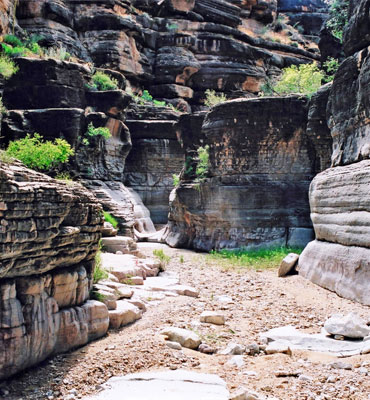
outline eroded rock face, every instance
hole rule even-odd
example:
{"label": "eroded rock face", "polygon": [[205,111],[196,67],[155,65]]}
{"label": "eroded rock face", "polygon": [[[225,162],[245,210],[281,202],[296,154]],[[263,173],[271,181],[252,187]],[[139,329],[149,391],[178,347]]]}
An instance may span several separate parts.
{"label": "eroded rock face", "polygon": [[245,246],[272,245],[284,245],[301,246],[306,244],[312,236],[312,232],[307,199],[309,184],[317,169],[315,144],[306,133],[307,115],[307,103],[305,99],[294,96],[287,98],[269,98],[245,100],[234,100],[214,107],[204,120],[202,131],[204,145],[209,147],[208,178],[201,182],[196,182],[195,165],[190,176],[184,176],[183,182],[171,195],[168,242],[172,246],[182,246],[205,250],[216,248],[232,248]]}
{"label": "eroded rock face", "polygon": [[367,47],[361,50],[361,46],[367,45],[366,39],[369,35],[369,24],[364,23],[370,17],[363,11],[370,6],[370,1],[350,1],[351,18],[346,33],[344,46],[349,57],[342,63],[335,77],[329,98],[328,109],[328,122],[333,140],[332,168],[327,170],[316,176],[311,185],[310,194],[311,215],[317,239],[309,244],[303,252],[299,260],[299,273],[310,280],[347,298],[369,305],[370,301],[368,288],[370,279],[370,200],[369,196],[370,178],[370,139],[369,116],[370,111],[369,96],[370,63]]}
{"label": "eroded rock face", "polygon": [[76,183],[70,186],[25,168],[20,164],[9,166],[0,162],[0,211],[1,221],[0,246],[1,250],[0,261],[0,380],[41,361],[50,355],[82,345],[105,334],[109,325],[108,311],[103,303],[88,301],[91,286],[94,261],[102,228],[101,208],[91,193]]}

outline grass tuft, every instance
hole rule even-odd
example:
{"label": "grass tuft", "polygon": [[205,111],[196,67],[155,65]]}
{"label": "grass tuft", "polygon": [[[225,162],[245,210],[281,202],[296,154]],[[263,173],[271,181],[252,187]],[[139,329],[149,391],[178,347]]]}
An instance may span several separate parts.
{"label": "grass tuft", "polygon": [[115,217],[110,214],[109,212],[103,211],[104,218],[106,222],[108,222],[112,225],[114,229],[117,229],[119,223],[118,222]]}

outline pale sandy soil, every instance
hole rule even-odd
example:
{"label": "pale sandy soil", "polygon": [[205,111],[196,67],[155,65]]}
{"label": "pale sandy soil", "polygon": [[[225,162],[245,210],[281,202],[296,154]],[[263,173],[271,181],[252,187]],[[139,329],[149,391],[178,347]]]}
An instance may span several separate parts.
{"label": "pale sandy soil", "polygon": [[[203,372],[216,373],[225,380],[231,392],[240,386],[256,390],[264,395],[284,399],[370,399],[370,355],[356,356],[338,360],[352,364],[352,370],[331,369],[329,364],[338,359],[330,355],[310,352],[296,351],[290,356],[284,354],[244,356],[245,365],[240,368],[226,365],[231,356],[203,354],[199,352],[185,349],[181,351],[168,349],[159,333],[164,327],[173,326],[195,329],[209,345],[221,350],[231,341],[247,345],[255,342],[260,343],[259,333],[272,328],[290,324],[307,332],[318,333],[327,317],[334,313],[345,313],[353,311],[370,321],[370,308],[340,298],[333,293],[316,286],[296,275],[285,278],[277,278],[276,270],[260,271],[224,271],[220,268],[207,266],[204,262],[204,255],[184,250],[165,248],[164,252],[172,257],[168,270],[178,272],[182,284],[189,284],[200,289],[200,298],[194,298],[181,296],[168,298],[160,303],[150,306],[141,320],[118,331],[111,331],[107,336],[76,351],[49,359],[39,366],[27,371],[0,385],[9,392],[3,399],[69,399],[73,393],[76,399],[97,391],[109,377],[140,371],[183,368]],[[228,320],[225,326],[199,324],[199,316],[203,310],[220,310],[220,304],[214,299],[219,295],[227,295],[232,297],[234,303],[223,307]],[[278,377],[274,374],[279,371],[294,372],[307,376],[307,380],[295,377]],[[153,245],[140,246],[148,255],[152,255]],[[360,372],[361,363],[368,369],[369,375]],[[180,255],[184,256],[184,262],[180,262]]]}

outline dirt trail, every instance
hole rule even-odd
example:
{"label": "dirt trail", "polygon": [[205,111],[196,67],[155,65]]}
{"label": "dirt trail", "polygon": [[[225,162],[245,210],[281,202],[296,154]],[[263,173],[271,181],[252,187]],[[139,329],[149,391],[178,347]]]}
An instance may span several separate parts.
{"label": "dirt trail", "polygon": [[[240,368],[226,364],[231,357],[219,354],[209,355],[186,349],[179,351],[168,348],[159,333],[164,327],[173,326],[194,329],[206,343],[218,349],[225,348],[230,341],[247,345],[260,342],[259,333],[272,328],[290,324],[309,333],[318,333],[327,317],[334,313],[346,313],[354,311],[368,321],[370,317],[369,308],[340,298],[335,294],[314,285],[298,276],[278,278],[275,270],[261,271],[224,271],[220,268],[207,266],[204,262],[204,255],[185,250],[173,249],[159,245],[142,244],[139,249],[151,256],[154,246],[163,247],[166,254],[172,257],[168,270],[178,273],[182,284],[189,284],[200,289],[200,298],[194,298],[181,296],[168,298],[160,303],[151,304],[142,319],[134,324],[118,331],[111,331],[106,337],[73,352],[55,357],[34,368],[0,384],[0,390],[10,392],[2,397],[9,400],[18,399],[74,399],[98,391],[101,384],[111,377],[139,371],[183,368],[201,372],[216,373],[226,381],[231,392],[240,386],[256,390],[266,396],[282,399],[370,399],[370,354],[341,359],[325,354],[294,350],[291,356],[282,354],[249,356],[244,356],[244,366]],[[221,307],[227,318],[226,326],[217,326],[199,323],[199,316],[203,310],[220,310]],[[338,360],[353,365],[351,370],[332,369],[329,364]],[[233,304],[221,305],[215,300],[218,295],[232,296]],[[283,371],[300,375],[300,377],[277,377],[276,373]]]}

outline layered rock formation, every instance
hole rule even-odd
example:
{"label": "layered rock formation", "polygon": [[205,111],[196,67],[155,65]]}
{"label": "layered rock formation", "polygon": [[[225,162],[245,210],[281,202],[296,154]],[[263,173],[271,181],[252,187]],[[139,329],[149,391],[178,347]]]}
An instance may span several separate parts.
{"label": "layered rock formation", "polygon": [[307,115],[307,101],[303,98],[294,96],[286,98],[264,98],[245,100],[234,100],[216,106],[206,117],[202,126],[203,146],[209,148],[209,160],[206,180],[198,177],[195,172],[196,166],[189,162],[181,183],[172,196],[170,207],[168,242],[171,246],[184,246],[207,251],[212,249],[277,245],[303,246],[311,239],[312,233],[307,196],[309,184],[319,167],[327,162],[328,155],[323,154],[323,162],[317,162],[320,155],[315,146],[318,139],[306,133]]}
{"label": "layered rock formation", "polygon": [[101,208],[92,195],[79,184],[67,185],[25,168],[18,164],[10,166],[0,162],[0,208],[1,222],[0,245],[1,249],[0,264],[0,380],[43,360],[53,354],[71,349],[84,344],[105,334],[109,326],[108,310],[104,304],[88,300],[91,286],[95,255],[97,250],[102,225]]}
{"label": "layered rock formation", "polygon": [[[310,189],[311,214],[316,234],[316,241],[310,243],[301,255],[299,262],[300,274],[320,285],[336,292],[340,295],[370,305],[368,286],[370,278],[370,202],[369,194],[370,174],[370,136],[369,117],[370,111],[369,96],[370,62],[366,39],[370,34],[369,15],[363,11],[369,9],[370,1],[350,1],[350,5],[352,17],[346,31],[344,48],[349,56],[341,65],[335,77],[328,104],[328,122],[333,140],[332,167],[315,178]],[[360,46],[365,47],[359,51]]]}

